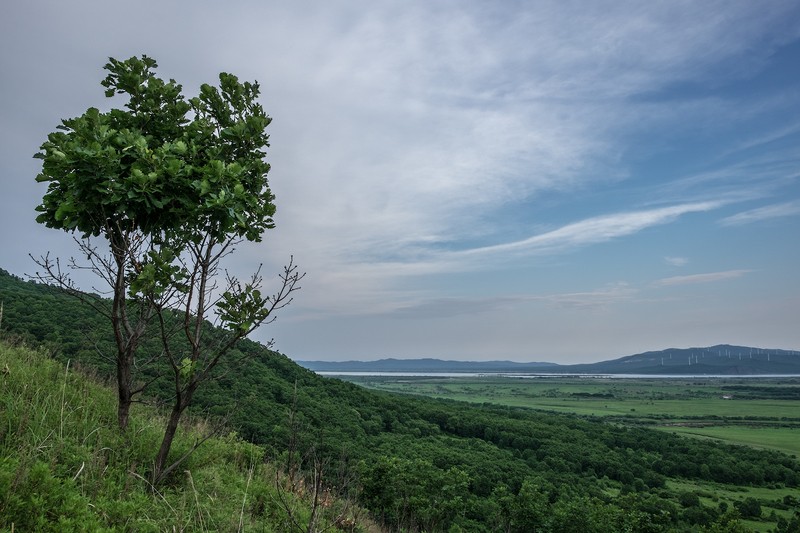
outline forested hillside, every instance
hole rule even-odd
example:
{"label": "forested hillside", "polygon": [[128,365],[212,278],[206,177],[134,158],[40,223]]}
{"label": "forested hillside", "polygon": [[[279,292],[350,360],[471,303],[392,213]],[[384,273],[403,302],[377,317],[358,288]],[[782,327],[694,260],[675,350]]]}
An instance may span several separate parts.
{"label": "forested hillside", "polygon": [[[800,462],[783,454],[690,439],[573,416],[561,416],[487,405],[477,406],[374,392],[334,379],[323,378],[254,342],[242,341],[237,348],[240,354],[251,356],[242,367],[219,367],[219,377],[199,391],[195,411],[226,419],[243,437],[265,446],[272,458],[282,462],[293,455],[305,457],[327,474],[326,483],[340,491],[357,491],[359,499],[387,528],[432,531],[683,531],[691,530],[738,531],[737,516],[755,518],[769,502],[750,502],[731,508],[709,504],[694,495],[672,488],[671,480],[710,481],[724,486],[793,487],[800,485]],[[3,303],[2,334],[42,345],[59,361],[73,360],[109,373],[110,365],[103,357],[112,351],[107,327],[99,317],[77,300],[51,288],[0,272],[0,299]],[[148,389],[149,397],[167,399],[171,393],[166,381],[156,379]],[[159,375],[158,359],[141,374],[141,380]],[[141,359],[158,354],[145,344]]]}

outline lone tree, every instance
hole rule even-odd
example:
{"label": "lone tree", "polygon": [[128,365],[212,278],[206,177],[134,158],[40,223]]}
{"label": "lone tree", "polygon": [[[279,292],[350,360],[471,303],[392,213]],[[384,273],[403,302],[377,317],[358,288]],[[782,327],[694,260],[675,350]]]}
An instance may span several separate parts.
{"label": "lone tree", "polygon": [[[136,277],[147,252],[165,242],[160,238],[171,232],[170,215],[187,210],[186,183],[178,179],[173,169],[185,167],[185,154],[180,154],[190,121],[187,116],[192,107],[181,94],[181,86],[170,80],[167,84],[152,73],[157,63],[148,57],[120,62],[113,59],[104,67],[110,72],[102,83],[108,97],[120,92],[129,94],[126,110],[114,109],[106,114],[92,107],[79,117],[63,120],[34,157],[41,159],[43,167],[36,181],[50,183],[38,210],[37,221],[50,227],[80,234],[78,244],[88,263],[69,262],[71,269],[90,269],[109,286],[112,304],[78,290],[59,262],[47,255],[35,261],[45,269],[39,279],[57,283],[90,304],[110,320],[117,348],[115,357],[118,391],[118,423],[121,430],[127,429],[130,406],[141,387],[136,387],[133,373],[136,351],[152,316],[152,308],[144,299],[129,298],[129,285]],[[92,239],[105,241],[98,247]]]}
{"label": "lone tree", "polygon": [[[44,162],[37,181],[50,183],[39,207],[37,221],[51,227],[79,234],[78,243],[88,259],[88,266],[72,261],[70,267],[91,269],[108,284],[112,295],[110,309],[96,299],[88,301],[110,318],[117,346],[118,422],[124,431],[133,396],[142,390],[134,386],[133,361],[148,324],[155,321],[165,357],[175,382],[175,398],[162,445],[155,462],[154,478],[157,482],[175,466],[167,466],[169,450],[182,413],[187,409],[198,386],[212,376],[212,370],[237,342],[260,325],[274,320],[274,312],[288,304],[302,277],[291,259],[280,277],[280,287],[274,295],[262,297],[260,269],[244,284],[228,274],[219,285],[220,263],[242,240],[260,242],[265,231],[274,227],[275,204],[267,179],[270,166],[265,160],[269,138],[265,131],[271,120],[258,102],[259,84],[240,81],[232,74],[220,73],[218,87],[202,84],[199,95],[187,100],[175,80],[164,81],[155,75],[156,62],[146,56],[121,61],[111,58],[104,67],[109,73],[102,83],[107,97],[126,95],[125,108],[103,112],[91,107],[82,116],[64,121],[34,155]],[[41,277],[78,293],[69,276],[47,254],[36,262],[45,269]],[[214,319],[226,334],[211,337],[203,329]],[[109,248],[107,253],[93,243],[98,239]]]}

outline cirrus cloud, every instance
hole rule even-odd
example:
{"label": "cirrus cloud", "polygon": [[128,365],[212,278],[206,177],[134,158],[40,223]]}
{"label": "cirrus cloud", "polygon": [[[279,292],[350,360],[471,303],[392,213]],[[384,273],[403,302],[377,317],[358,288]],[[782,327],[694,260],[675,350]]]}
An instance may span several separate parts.
{"label": "cirrus cloud", "polygon": [[753,271],[749,270],[742,269],[738,270],[733,270],[718,272],[698,274],[665,278],[656,281],[653,285],[660,287],[674,286],[692,284],[711,283],[739,278]]}

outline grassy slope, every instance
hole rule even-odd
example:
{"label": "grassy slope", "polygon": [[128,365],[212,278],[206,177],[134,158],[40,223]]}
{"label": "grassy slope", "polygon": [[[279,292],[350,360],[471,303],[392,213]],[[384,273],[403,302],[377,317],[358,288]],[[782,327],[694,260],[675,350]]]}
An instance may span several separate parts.
{"label": "grassy slope", "polygon": [[[292,531],[282,499],[295,510],[299,519],[308,520],[309,505],[276,487],[276,469],[263,461],[264,450],[231,434],[209,440],[193,454],[170,484],[153,491],[147,480],[148,465],[159,442],[163,418],[153,409],[138,405],[132,417],[128,441],[115,428],[115,395],[111,390],[70,367],[59,364],[37,351],[0,342],[0,531],[151,531],[180,530],[205,531]],[[190,428],[179,436],[175,444],[179,451],[185,450],[208,429],[203,421],[195,420]],[[328,512],[345,502],[336,502]]]}

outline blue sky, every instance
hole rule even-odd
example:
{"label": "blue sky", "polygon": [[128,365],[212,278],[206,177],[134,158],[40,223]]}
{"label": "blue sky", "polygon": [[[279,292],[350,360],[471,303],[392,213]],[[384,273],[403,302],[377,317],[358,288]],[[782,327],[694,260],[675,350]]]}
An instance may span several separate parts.
{"label": "blue sky", "polygon": [[477,1],[299,2],[67,2],[32,0],[0,6],[0,181],[1,267],[21,275],[36,270],[27,255],[51,251],[67,258],[73,251],[68,235],[36,226],[33,209],[45,189],[34,182],[38,162],[30,157],[60,120],[107,104],[99,83],[106,58],[146,54],[159,60],[161,76],[178,80],[189,95],[224,70],[261,83],[264,107],[271,116],[270,183],[278,198],[277,226],[260,245],[242,246],[227,266],[243,277],[264,261],[266,272],[278,273],[291,254],[307,274],[302,290],[274,324],[254,334],[295,359],[324,360],[431,357],[468,360],[501,359],[571,363],[613,358],[647,350],[727,343],[800,350],[800,4],[794,1],[614,2],[481,2]]}

